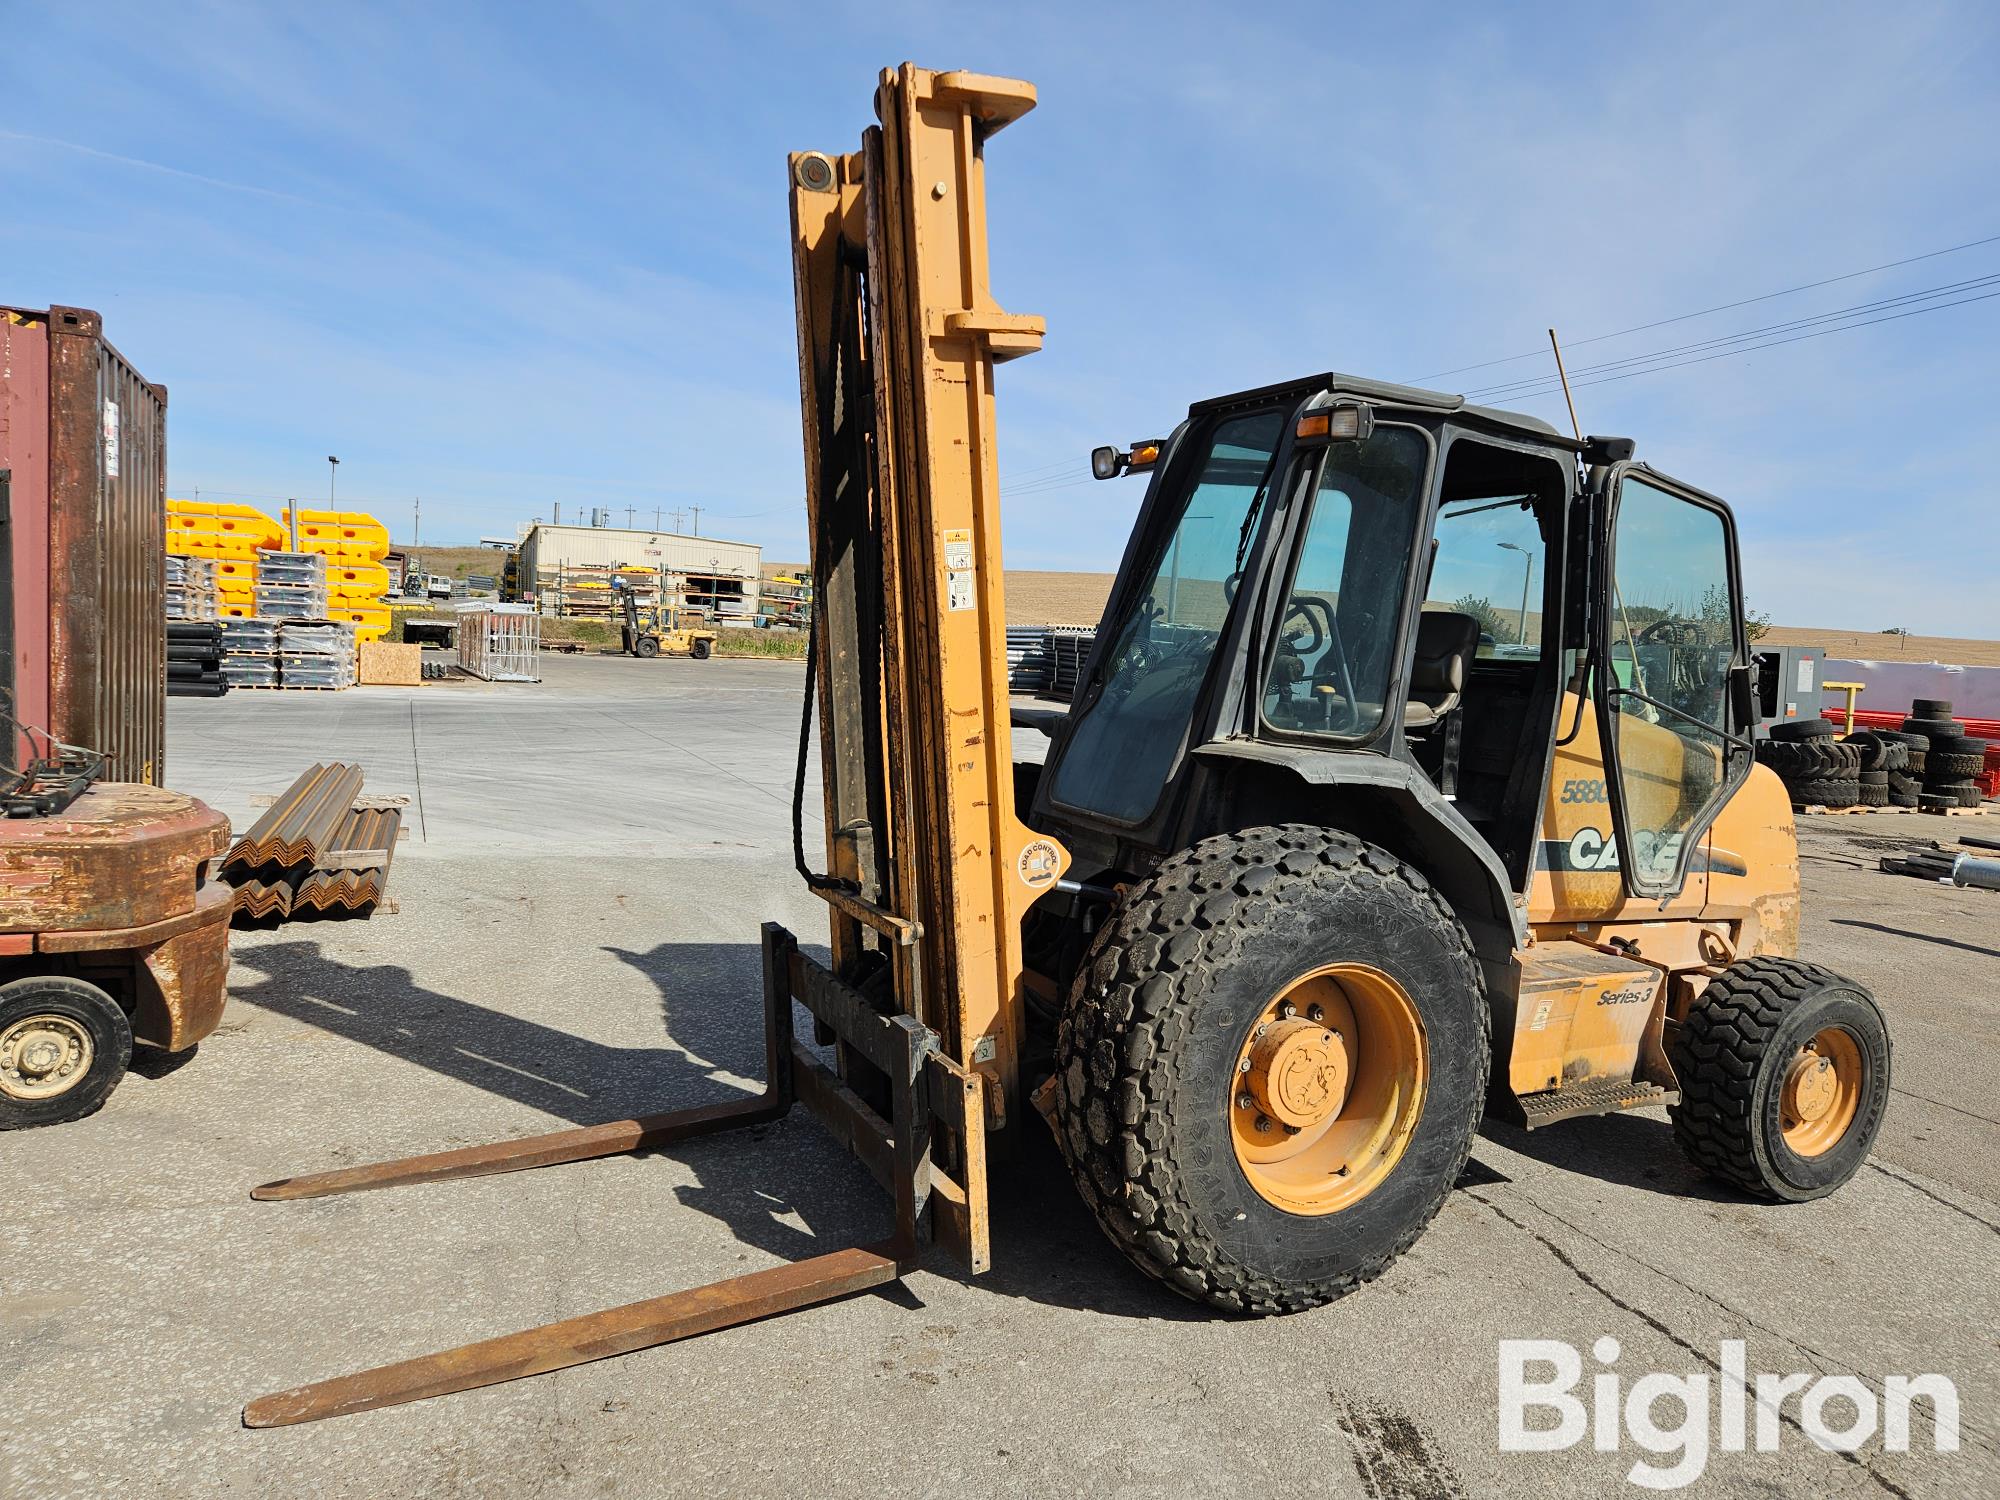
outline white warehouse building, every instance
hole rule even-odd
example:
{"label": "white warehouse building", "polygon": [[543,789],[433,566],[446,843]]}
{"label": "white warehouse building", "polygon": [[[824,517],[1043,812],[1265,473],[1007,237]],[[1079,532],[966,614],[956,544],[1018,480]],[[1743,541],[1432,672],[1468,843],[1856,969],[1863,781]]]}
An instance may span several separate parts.
{"label": "white warehouse building", "polygon": [[752,617],[757,613],[761,571],[760,545],[675,532],[535,523],[528,528],[520,543],[520,574],[523,591],[557,588],[568,569],[637,568],[664,572],[669,593],[721,617]]}

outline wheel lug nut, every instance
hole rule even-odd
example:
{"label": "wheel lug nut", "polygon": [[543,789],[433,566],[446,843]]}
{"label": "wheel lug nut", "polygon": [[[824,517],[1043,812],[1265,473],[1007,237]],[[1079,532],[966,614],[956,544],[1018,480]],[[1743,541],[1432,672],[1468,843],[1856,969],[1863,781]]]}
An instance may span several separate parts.
{"label": "wheel lug nut", "polygon": [[1288,1019],[1295,1017],[1297,1013],[1295,1005],[1290,1002],[1286,1002],[1280,1005],[1279,1012],[1281,1018]]}
{"label": "wheel lug nut", "polygon": [[1251,1069],[1251,1062],[1247,1057],[1239,1061],[1238,1070],[1239,1074],[1248,1074]]}
{"label": "wheel lug nut", "polygon": [[1248,1091],[1238,1094],[1235,1102],[1238,1108],[1249,1109],[1254,1106],[1254,1098]]}
{"label": "wheel lug nut", "polygon": [[1307,1012],[1308,1019],[1316,1023],[1324,1020],[1324,1010],[1322,1006],[1315,1004],[1310,1006]]}
{"label": "wheel lug nut", "polygon": [[1254,1124],[1254,1129],[1261,1133],[1269,1130],[1271,1123],[1268,1117],[1261,1114],[1256,1117]]}

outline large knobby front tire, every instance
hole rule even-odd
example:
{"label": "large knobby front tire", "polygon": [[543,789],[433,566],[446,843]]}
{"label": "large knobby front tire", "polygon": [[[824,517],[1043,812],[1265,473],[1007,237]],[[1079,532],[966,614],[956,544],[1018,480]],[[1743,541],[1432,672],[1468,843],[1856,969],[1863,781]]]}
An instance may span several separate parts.
{"label": "large knobby front tire", "polygon": [[[1125,897],[1097,938],[1068,1000],[1058,1036],[1058,1137],[1081,1193],[1111,1240],[1142,1269],[1188,1297],[1239,1312],[1276,1313],[1318,1306],[1374,1278],[1414,1242],[1438,1211],[1466,1162],[1487,1091],[1490,1019],[1480,970],[1464,926],[1422,874],[1385,851],[1336,830],[1289,824],[1212,837],[1170,858]],[[1299,1153],[1272,1165],[1292,1142]]]}
{"label": "large knobby front tire", "polygon": [[1682,1098],[1670,1111],[1677,1142],[1690,1161],[1713,1176],[1761,1198],[1798,1203],[1826,1196],[1848,1181],[1861,1167],[1880,1128],[1890,1089],[1891,1049],[1885,1021],[1873,997],[1861,986],[1819,966],[1789,958],[1756,957],[1731,964],[1695,999],[1670,1053]]}

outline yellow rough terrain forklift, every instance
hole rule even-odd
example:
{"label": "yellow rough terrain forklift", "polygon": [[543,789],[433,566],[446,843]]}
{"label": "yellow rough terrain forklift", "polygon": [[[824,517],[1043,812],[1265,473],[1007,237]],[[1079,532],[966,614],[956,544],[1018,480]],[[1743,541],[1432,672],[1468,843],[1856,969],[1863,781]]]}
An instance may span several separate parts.
{"label": "yellow rough terrain forklift", "polygon": [[[993,388],[996,365],[1039,348],[1042,321],[1001,311],[987,290],[985,143],[1034,104],[1028,83],[906,66],[884,74],[859,152],[789,159],[814,600],[800,776],[817,726],[827,834],[823,873],[810,867],[794,804],[796,863],[832,912],[831,960],[821,965],[773,924],[763,938],[768,1085],[756,1098],[266,1184],[255,1197],[285,1199],[514,1170],[669,1144],[808,1106],[889,1190],[894,1216],[883,1241],[258,1399],[244,1412],[251,1426],[311,1420],[557,1369],[821,1302],[899,1278],[936,1242],[973,1273],[988,1266],[987,1148],[1049,1116],[1079,1188],[1117,1247],[1175,1290],[1229,1309],[1274,1312],[1314,1307],[1374,1277],[1420,1235],[1458,1178],[1484,1110],[1527,1125],[1664,1103],[1687,1154],[1719,1179],[1772,1200],[1820,1197],[1857,1171],[1881,1122],[1890,1048],[1876,1003],[1855,984],[1797,959],[1798,877],[1790,809],[1777,778],[1756,763],[1734,523],[1721,501],[1636,463],[1628,440],[1577,437],[1448,395],[1326,373],[1196,404],[1166,437],[1092,455],[1096,474],[1150,476],[1106,614],[1069,711],[1052,725],[1044,764],[1016,766],[1006,668]],[[796,1003],[817,1045],[793,1034]]]}

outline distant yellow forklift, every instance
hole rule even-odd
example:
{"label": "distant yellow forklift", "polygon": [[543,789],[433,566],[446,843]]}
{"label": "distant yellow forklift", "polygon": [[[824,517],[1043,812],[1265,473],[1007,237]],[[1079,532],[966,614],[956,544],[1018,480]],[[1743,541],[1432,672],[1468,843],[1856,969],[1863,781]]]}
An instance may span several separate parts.
{"label": "distant yellow forklift", "polygon": [[707,628],[706,617],[702,612],[666,604],[641,607],[632,590],[620,588],[622,606],[621,649],[627,654],[644,659],[655,658],[663,654],[685,656],[701,661],[710,657],[718,638],[716,632]]}

